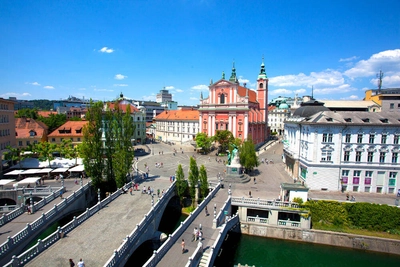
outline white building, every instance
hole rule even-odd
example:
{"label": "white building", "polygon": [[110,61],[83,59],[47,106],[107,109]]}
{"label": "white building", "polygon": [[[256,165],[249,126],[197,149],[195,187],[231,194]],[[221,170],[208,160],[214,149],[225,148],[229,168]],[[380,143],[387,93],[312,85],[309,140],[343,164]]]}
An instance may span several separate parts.
{"label": "white building", "polygon": [[199,131],[199,111],[191,109],[183,109],[179,110],[167,110],[158,115],[155,120],[156,124],[156,139],[160,141],[177,143],[184,144],[184,143],[191,144],[194,140],[196,136]]}
{"label": "white building", "polygon": [[[395,194],[400,189],[400,185],[397,181],[400,168],[398,156],[400,147],[400,113],[386,112],[375,113],[371,112],[337,112],[324,110],[310,116],[294,117],[288,119],[285,124],[284,152],[283,159],[286,165],[286,169],[294,178],[304,182],[311,190],[321,190],[381,193]],[[305,110],[298,110],[300,114]]]}

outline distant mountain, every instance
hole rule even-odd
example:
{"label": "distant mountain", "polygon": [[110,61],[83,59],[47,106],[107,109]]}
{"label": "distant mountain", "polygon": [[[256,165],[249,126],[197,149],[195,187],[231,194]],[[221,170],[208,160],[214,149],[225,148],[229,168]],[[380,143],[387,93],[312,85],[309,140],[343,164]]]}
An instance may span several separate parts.
{"label": "distant mountain", "polygon": [[30,103],[31,101],[34,105],[34,108],[37,108],[39,110],[52,110],[55,102],[58,102],[55,100],[51,100],[41,99],[39,100],[29,100]]}

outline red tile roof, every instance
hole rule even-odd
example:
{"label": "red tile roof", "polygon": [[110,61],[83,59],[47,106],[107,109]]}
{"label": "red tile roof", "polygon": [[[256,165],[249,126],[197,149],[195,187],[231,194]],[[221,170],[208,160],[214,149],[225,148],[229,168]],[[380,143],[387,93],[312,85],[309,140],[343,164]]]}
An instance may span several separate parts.
{"label": "red tile roof", "polygon": [[57,115],[57,112],[55,111],[38,111],[38,116],[47,117],[48,117],[52,114]]}
{"label": "red tile roof", "polygon": [[87,121],[67,121],[67,122],[58,128],[48,135],[48,137],[82,137],[83,135],[83,127],[89,122]]}
{"label": "red tile roof", "polygon": [[26,118],[15,118],[15,129],[17,138],[26,138],[30,137],[30,133],[31,131],[35,131],[35,136],[41,137],[47,133],[48,128],[44,123],[39,121],[35,121],[34,119]]}
{"label": "red tile roof", "polygon": [[167,110],[169,111],[164,111],[158,115],[157,114],[156,120],[159,121],[165,120],[176,121],[180,121],[184,120],[191,121],[198,121],[199,119],[199,111],[197,110]]}
{"label": "red tile roof", "polygon": [[[130,107],[131,113],[135,113],[140,111],[132,104],[124,104],[119,103],[118,105],[121,110],[122,110],[125,114],[128,106],[129,105]],[[108,107],[111,109],[115,109],[115,103],[107,103]]]}
{"label": "red tile roof", "polygon": [[249,101],[250,102],[258,103],[257,102],[257,97],[256,92],[245,87],[239,86],[238,87],[238,93],[240,96],[245,97],[246,95],[246,91],[248,91]]}

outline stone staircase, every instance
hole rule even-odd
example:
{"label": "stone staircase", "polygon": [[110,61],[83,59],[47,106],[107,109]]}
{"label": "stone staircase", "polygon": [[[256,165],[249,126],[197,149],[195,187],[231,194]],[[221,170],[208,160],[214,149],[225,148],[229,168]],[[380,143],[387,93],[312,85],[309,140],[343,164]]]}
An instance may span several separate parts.
{"label": "stone staircase", "polygon": [[208,267],[207,263],[210,255],[209,253],[204,252],[201,259],[200,260],[199,267]]}

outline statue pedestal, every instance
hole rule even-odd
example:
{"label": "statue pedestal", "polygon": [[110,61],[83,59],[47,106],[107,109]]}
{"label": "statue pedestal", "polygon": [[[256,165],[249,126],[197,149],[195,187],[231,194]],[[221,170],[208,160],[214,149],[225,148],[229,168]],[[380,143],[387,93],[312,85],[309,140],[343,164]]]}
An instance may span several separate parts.
{"label": "statue pedestal", "polygon": [[246,183],[250,181],[250,179],[248,176],[241,173],[241,169],[242,167],[239,162],[239,157],[237,156],[232,160],[231,164],[226,166],[226,175],[224,179],[224,183]]}

